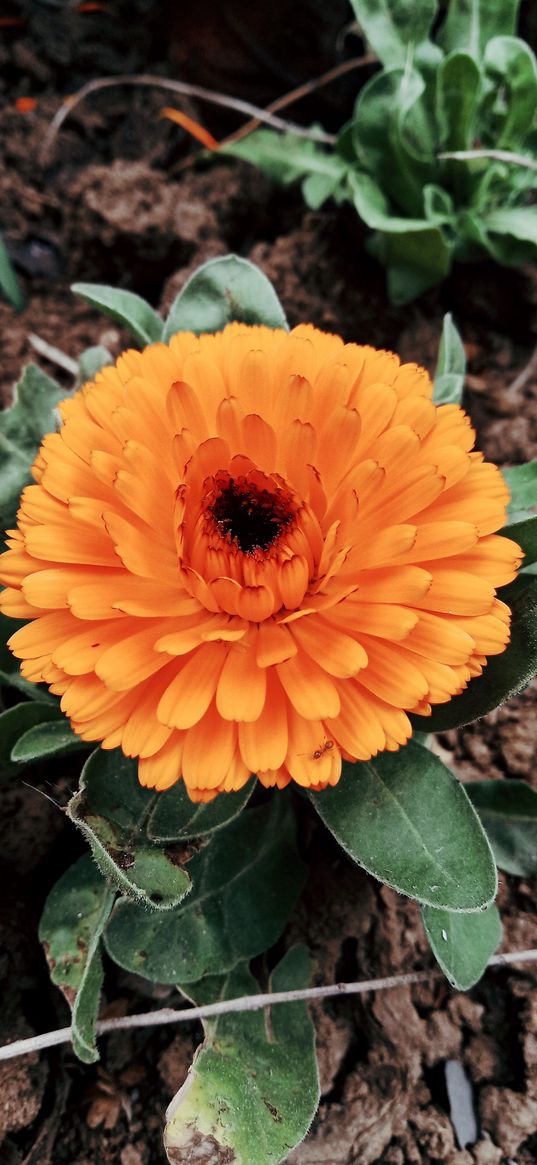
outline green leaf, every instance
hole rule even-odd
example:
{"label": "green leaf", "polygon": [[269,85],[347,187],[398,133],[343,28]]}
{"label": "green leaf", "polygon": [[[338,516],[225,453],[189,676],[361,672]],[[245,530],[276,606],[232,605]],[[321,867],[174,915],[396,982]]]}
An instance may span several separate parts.
{"label": "green leaf", "polygon": [[259,168],[271,178],[287,185],[304,178],[303,192],[306,203],[316,209],[332,195],[341,182],[347,170],[347,164],[334,150],[328,151],[317,143],[291,133],[281,134],[269,129],[260,129],[233,143],[220,149],[219,153],[246,161]]}
{"label": "green leaf", "polygon": [[398,754],[383,753],[370,762],[344,766],[344,775],[337,786],[309,796],[321,818],[344,850],[360,865],[380,880],[423,903],[456,911],[475,911],[489,904],[496,894],[496,872],[489,844],[463,787],[437,757],[419,744],[410,741]]}
{"label": "green leaf", "polygon": [[455,217],[455,210],[452,198],[448,192],[441,187],[434,184],[427,184],[423,190],[424,214],[428,222],[438,226],[446,226],[452,229]]}
{"label": "green leaf", "polygon": [[505,701],[524,689],[537,672],[537,582],[532,582],[509,603],[512,611],[511,639],[505,651],[489,660],[482,675],[471,680],[468,687],[461,695],[453,697],[448,703],[433,707],[431,717],[412,716],[413,725],[423,732],[442,732],[468,723],[486,715]]}
{"label": "green leaf", "polygon": [[[275,1165],[287,1158],[289,1151],[304,1139],[314,1115],[320,1098],[313,1026],[304,1002],[277,1004],[271,1009],[270,1021],[265,1011],[232,1013],[204,1021],[205,1037],[185,1082],[168,1107],[165,1143],[169,1161],[229,1161],[236,1165]],[[210,977],[188,988],[188,995],[198,1004],[258,993],[258,986],[247,966],[241,965],[224,976]],[[310,966],[307,949],[301,946],[290,949],[274,970],[270,986],[275,992],[308,986]]]}
{"label": "green leaf", "polygon": [[72,1043],[77,1056],[86,1063],[95,1062],[99,1058],[95,1043],[95,1027],[103,978],[100,944],[101,936],[112,907],[114,896],[87,853],[70,867],[55,885],[47,898],[39,929],[39,937],[44,947],[52,980],[62,991],[72,1010]]}
{"label": "green leaf", "polygon": [[77,282],[70,287],[74,293],[80,296],[90,305],[129,329],[136,338],[144,345],[162,340],[163,320],[144,299],[132,292],[113,288],[106,285]]}
{"label": "green leaf", "polygon": [[476,914],[461,914],[425,906],[421,908],[423,924],[434,955],[450,983],[459,990],[468,990],[478,982],[484,972],[491,957],[501,942],[502,932],[500,917],[496,906],[492,903],[487,909]]}
{"label": "green leaf", "polygon": [[439,227],[424,219],[411,219],[393,215],[386,199],[379,188],[368,175],[355,170],[349,180],[355,207],[360,216],[366,224],[378,233],[369,240],[368,248],[388,270],[388,287],[392,302],[399,304],[406,303],[443,279],[449,271],[451,259],[451,249]]}
{"label": "green leaf", "polygon": [[429,41],[429,53],[433,45],[429,40],[429,34],[437,9],[436,0],[350,0],[356,18],[367,39],[370,46],[385,68],[404,67],[408,60],[409,50],[418,49]]}
{"label": "green leaf", "polygon": [[12,751],[21,737],[31,728],[37,725],[42,725],[49,721],[64,720],[58,702],[52,705],[39,702],[24,702],[10,708],[0,714],[0,773],[2,778],[9,776],[18,771],[19,767],[12,759]]}
{"label": "green leaf", "polygon": [[451,403],[459,403],[463,392],[466,367],[466,357],[462,339],[450,312],[444,315],[442,332],[434,381],[433,400],[436,405]]}
{"label": "green leaf", "polygon": [[427,227],[400,233],[392,233],[393,219],[389,230],[373,237],[375,241],[370,240],[368,248],[382,263],[387,269],[387,282],[389,298],[393,304],[403,305],[411,301],[443,280],[449,272],[451,265],[451,249],[440,228],[428,224]]}
{"label": "green leaf", "polygon": [[229,824],[245,807],[257,783],[252,779],[243,789],[238,792],[218,796],[209,803],[193,803],[188,796],[183,782],[179,782],[170,789],[156,795],[149,813],[147,823],[147,836],[153,841],[162,843],[184,841],[194,838],[204,837]]}
{"label": "green leaf", "polygon": [[5,245],[0,235],[0,290],[11,305],[18,311],[23,311],[25,304],[24,297],[18,280]]}
{"label": "green leaf", "polygon": [[191,881],[183,865],[190,855],[189,849],[159,848],[147,838],[145,826],[157,795],[141,787],[138,780],[136,763],[124,757],[118,749],[112,752],[96,749],[88,759],[82,771],[79,789],[67,806],[67,814],[82,831],[90,843],[94,857],[103,875],[129,897],[159,911],[166,911],[177,905],[190,890]]}
{"label": "green leaf", "polygon": [[0,413],[0,529],[6,529],[15,524],[21,490],[31,479],[30,469],[44,435],[56,427],[55,407],[64,394],[64,390],[35,364],[28,364],[24,370],[21,378],[14,390],[14,401],[11,406]]}
{"label": "green leaf", "polygon": [[537,873],[537,792],[523,780],[509,779],[468,782],[465,787],[468,794],[479,815],[491,843],[497,864],[502,869],[511,874],[526,877],[534,877]]}
{"label": "green leaf", "polygon": [[499,533],[515,541],[520,546],[524,553],[523,569],[537,562],[537,515],[524,520],[516,522],[503,528]]}
{"label": "green leaf", "polygon": [[302,193],[306,204],[310,209],[317,210],[321,208],[326,201],[338,191],[345,176],[345,168],[342,168],[338,173],[334,172],[330,174],[313,173],[306,176],[302,184]]}
{"label": "green leaf", "polygon": [[537,246],[537,205],[521,207],[510,207],[493,211],[484,216],[483,223],[486,230],[492,234],[507,235],[530,245],[527,254],[528,262],[533,256],[532,248]]}
{"label": "green leaf", "polygon": [[437,39],[446,52],[462,50],[467,52],[479,62],[488,41],[499,35],[509,35],[515,32],[517,15],[520,0],[449,0],[446,17]]}
{"label": "green leaf", "polygon": [[87,348],[83,351],[78,358],[79,370],[77,380],[79,386],[89,381],[93,381],[98,372],[105,366],[112,364],[114,362],[111,353],[103,346],[98,345]]}
{"label": "green leaf", "polygon": [[218,331],[234,320],[249,324],[262,324],[274,328],[288,328],[284,312],[272,285],[263,273],[252,263],[234,254],[206,262],[191,276],[174,301],[164,326],[163,338],[166,342],[178,331],[192,331],[197,334]]}
{"label": "green leaf", "polygon": [[189,867],[193,888],[187,900],[171,912],[150,914],[140,906],[124,901],[118,903],[107,929],[105,941],[109,954],[121,966],[160,983],[188,983],[205,975],[227,971],[241,961],[265,951],[278,939],[303,885],[306,869],[296,853],[294,819],[288,798],[280,793],[268,804],[246,810],[224,830],[217,832],[205,847],[190,860]]}
{"label": "green leaf", "polygon": [[[500,108],[496,116],[494,125],[495,137],[494,145],[498,148],[510,148],[520,146],[534,126],[537,106],[537,62],[531,48],[522,40],[513,36],[496,36],[488,42],[484,56],[484,67],[494,96],[501,92]],[[496,104],[491,112],[496,112]]]}
{"label": "green leaf", "polygon": [[[378,73],[365,84],[356,102],[353,123],[353,143],[361,168],[371,175],[384,194],[397,209],[395,214],[402,213],[412,219],[423,219],[423,186],[435,180],[437,163],[433,155],[435,144],[430,117],[430,106],[425,100],[425,81],[415,69],[405,68]],[[412,229],[416,223],[409,223],[408,229]]]}
{"label": "green leaf", "polygon": [[481,72],[477,63],[467,52],[454,52],[447,56],[439,66],[437,74],[436,103],[436,116],[439,134],[439,145],[446,151],[466,150],[470,147],[475,136],[475,121],[481,89]]}
{"label": "green leaf", "polygon": [[[63,718],[49,723],[39,723],[25,731],[19,738],[11,751],[11,760],[19,764],[30,764],[37,760],[86,750],[91,746],[86,742],[81,740],[72,730],[68,722]],[[32,705],[40,707],[44,705]]]}
{"label": "green leaf", "polygon": [[510,492],[509,512],[518,514],[522,511],[529,511],[537,505],[537,459],[521,465],[503,469],[502,473]]}

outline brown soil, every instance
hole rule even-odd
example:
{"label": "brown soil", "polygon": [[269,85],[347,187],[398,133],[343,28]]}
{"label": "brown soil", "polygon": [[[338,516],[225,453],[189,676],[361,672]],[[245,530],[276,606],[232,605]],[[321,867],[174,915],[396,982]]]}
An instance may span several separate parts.
{"label": "brown soil", "polygon": [[[279,3],[285,36],[281,44],[251,13],[257,6],[205,4],[194,12],[145,0],[104,5],[104,11],[84,14],[40,1],[14,3],[7,7],[23,24],[1,30],[0,133],[5,164],[0,176],[0,222],[28,298],[21,315],[0,302],[3,400],[32,352],[27,335],[32,332],[74,357],[89,344],[104,343],[116,353],[126,339],[119,329],[71,296],[68,285],[75,279],[116,283],[165,306],[198,263],[233,250],[256,261],[274,282],[292,324],[305,319],[350,339],[386,346],[433,367],[443,312],[453,310],[467,344],[470,367],[467,396],[482,450],[502,464],[537,456],[537,378],[515,399],[508,386],[530,356],[537,317],[537,273],[504,271],[485,263],[460,270],[446,285],[403,311],[387,305],[382,272],[363,253],[360,227],[350,209],[307,212],[297,191],[281,192],[249,168],[217,163],[206,169],[183,169],[190,147],[179,129],[157,119],[164,98],[157,91],[111,90],[75,110],[45,164],[37,158],[44,131],[61,97],[95,75],[136,70],[184,75],[263,102],[361,47],[337,37],[351,10],[339,5]],[[316,1010],[323,1102],[309,1137],[288,1159],[296,1165],[523,1165],[537,1161],[537,1010],[532,992],[537,973],[522,969],[491,971],[467,997],[438,982],[357,1000],[341,1000]],[[5,1165],[152,1165],[165,1160],[160,1137],[164,1108],[186,1073],[200,1030],[183,1033],[160,1029],[118,1035],[103,1041],[101,1066],[84,1068],[67,1049],[6,1063],[0,1074],[0,1143]],[[72,767],[57,765],[5,787],[0,835],[0,872],[5,889],[0,964],[4,984],[1,1041],[69,1022],[59,993],[50,986],[36,935],[39,916],[47,890],[81,849],[61,810],[77,779]],[[293,927],[313,948],[318,982],[382,975],[432,965],[415,907],[357,871],[318,830],[310,840],[311,875]],[[535,773],[536,703],[531,690],[479,723],[439,740],[461,778],[517,776],[537,783]],[[532,887],[502,875],[500,893],[505,949],[537,947],[537,924]],[[467,1150],[460,1147],[449,1115],[443,1068],[451,1058],[462,1062],[473,1085],[481,1139]],[[164,1001],[170,995],[108,967],[105,988],[106,1014],[121,1014]],[[305,118],[322,117],[328,127],[340,124],[350,109],[348,82],[303,108]],[[237,122],[205,108],[192,111],[217,134]],[[299,69],[294,52],[313,26],[317,32]],[[15,98],[36,95],[35,112],[17,113]],[[231,40],[233,56],[221,49]]]}

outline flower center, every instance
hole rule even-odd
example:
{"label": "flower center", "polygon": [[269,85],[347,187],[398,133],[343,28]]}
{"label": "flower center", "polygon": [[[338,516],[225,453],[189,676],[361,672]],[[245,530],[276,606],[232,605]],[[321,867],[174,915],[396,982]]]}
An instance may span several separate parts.
{"label": "flower center", "polygon": [[280,487],[260,473],[232,478],[226,471],[219,471],[212,480],[214,485],[205,496],[206,510],[222,539],[245,554],[252,555],[257,551],[267,552],[295,517],[295,508],[290,492]]}

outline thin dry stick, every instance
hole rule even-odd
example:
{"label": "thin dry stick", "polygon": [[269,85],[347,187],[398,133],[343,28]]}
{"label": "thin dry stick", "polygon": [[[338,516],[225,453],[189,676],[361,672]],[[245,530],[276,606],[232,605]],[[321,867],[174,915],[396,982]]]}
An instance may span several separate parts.
{"label": "thin dry stick", "polygon": [[28,339],[31,345],[37,353],[66,371],[74,375],[78,374],[79,367],[78,362],[56,347],[50,344],[41,337],[33,333],[28,333]]}
{"label": "thin dry stick", "polygon": [[134,74],[117,77],[106,77],[90,81],[63,103],[53,118],[43,142],[40,159],[44,161],[64,121],[78,104],[93,93],[117,86],[154,87],[161,88],[189,97],[193,97],[220,106],[232,109],[249,117],[253,117],[283,132],[292,132],[298,136],[327,144],[334,144],[336,139],[334,135],[328,134],[321,130],[309,129],[283,120],[248,102],[197,85],[148,74]]}
{"label": "thin dry stick", "polygon": [[509,386],[508,391],[512,394],[518,393],[526,384],[531,378],[534,373],[537,373],[537,348],[536,348],[527,364],[521,371]]}
{"label": "thin dry stick", "polygon": [[[373,54],[369,53],[343,62],[315,78],[303,83],[266,106],[265,113],[274,114],[312,94],[319,89],[335,81],[349,72],[375,62],[378,58]],[[235,132],[223,140],[220,145],[228,145],[240,140],[260,126],[261,122],[258,117],[253,117]]]}
{"label": "thin dry stick", "polygon": [[489,159],[514,164],[537,172],[537,162],[530,158],[524,155],[498,149],[476,149],[470,150],[441,152],[436,156],[440,159],[469,160]]}
{"label": "thin dry stick", "polygon": [[[323,986],[239,997],[199,1007],[178,1009],[166,1008],[150,1012],[98,1021],[95,1027],[98,1035],[123,1029],[187,1022],[237,1012],[255,1011],[275,1004],[322,999],[335,996],[364,994],[373,991],[387,990],[443,978],[443,973],[438,970],[428,970],[351,983],[340,983]],[[26,1054],[71,1041],[71,1027],[13,1042],[0,1048],[0,1061]],[[516,963],[537,962],[537,949],[504,953],[493,956],[486,967],[504,966]]]}

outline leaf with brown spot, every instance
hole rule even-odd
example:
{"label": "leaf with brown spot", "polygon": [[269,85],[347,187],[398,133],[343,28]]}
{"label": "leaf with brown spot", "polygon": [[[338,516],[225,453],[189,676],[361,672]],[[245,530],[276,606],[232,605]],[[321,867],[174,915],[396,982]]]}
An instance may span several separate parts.
{"label": "leaf with brown spot", "polygon": [[[200,1165],[278,1165],[305,1136],[317,1108],[319,1089],[313,1026],[304,1003],[286,1003],[272,1009],[269,1039],[264,1011],[230,1013],[205,1022],[205,1041],[197,1053],[187,1079],[169,1106],[165,1136],[166,1151],[171,1165],[194,1160]],[[188,997],[200,1004],[254,993],[259,987],[245,963],[223,976],[209,976],[188,987]],[[285,990],[306,985],[309,979],[310,961],[306,947],[300,946],[288,952],[272,974],[273,990]]]}
{"label": "leaf with brown spot", "polygon": [[52,889],[46,901],[39,929],[39,938],[43,945],[53,982],[58,985],[68,1002],[72,1012],[72,1036],[73,1048],[80,1059],[90,1064],[99,1058],[95,1043],[95,1025],[103,976],[100,948],[102,932],[111,910],[115,894],[108,886],[88,853],[68,869]]}

